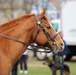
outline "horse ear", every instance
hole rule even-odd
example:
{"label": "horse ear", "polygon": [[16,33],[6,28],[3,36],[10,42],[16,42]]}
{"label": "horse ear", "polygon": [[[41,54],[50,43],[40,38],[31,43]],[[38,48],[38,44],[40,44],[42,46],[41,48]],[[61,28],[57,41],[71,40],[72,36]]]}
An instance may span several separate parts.
{"label": "horse ear", "polygon": [[39,13],[39,18],[43,18],[46,12],[46,9],[44,9],[40,15]]}

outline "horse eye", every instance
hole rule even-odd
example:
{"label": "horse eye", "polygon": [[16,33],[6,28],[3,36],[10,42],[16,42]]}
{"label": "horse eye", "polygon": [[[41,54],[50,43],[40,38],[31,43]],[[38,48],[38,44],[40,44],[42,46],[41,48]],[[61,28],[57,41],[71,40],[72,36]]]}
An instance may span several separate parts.
{"label": "horse eye", "polygon": [[52,28],[49,26],[45,28],[50,29]]}

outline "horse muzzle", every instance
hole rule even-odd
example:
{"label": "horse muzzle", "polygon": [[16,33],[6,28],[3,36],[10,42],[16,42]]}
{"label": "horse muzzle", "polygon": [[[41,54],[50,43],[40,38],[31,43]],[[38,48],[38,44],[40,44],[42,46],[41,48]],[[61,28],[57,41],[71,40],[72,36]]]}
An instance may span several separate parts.
{"label": "horse muzzle", "polygon": [[64,47],[64,44],[61,44],[59,48],[56,44],[55,42],[52,47],[53,51],[53,52],[57,53],[63,51]]}

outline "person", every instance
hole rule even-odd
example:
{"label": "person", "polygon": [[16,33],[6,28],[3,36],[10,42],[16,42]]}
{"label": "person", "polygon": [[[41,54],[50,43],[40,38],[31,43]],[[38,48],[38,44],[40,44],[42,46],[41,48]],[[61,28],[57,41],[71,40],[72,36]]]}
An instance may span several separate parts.
{"label": "person", "polygon": [[[53,74],[54,72],[55,74],[56,68],[55,67],[58,65],[55,65],[59,63],[60,70],[60,74],[63,75],[65,65],[64,64],[64,59],[65,59],[67,54],[69,53],[68,48],[65,41],[64,42],[63,36],[63,32],[61,32],[63,31],[59,32],[59,36],[60,36],[64,43],[64,47],[63,51],[56,53],[55,52],[53,57],[55,62],[54,65],[55,63],[54,67],[55,69],[52,71],[54,71]],[[69,71],[69,75],[70,75],[70,69],[68,67]]]}
{"label": "person", "polygon": [[60,36],[64,43],[64,47],[63,51],[56,53],[58,54],[54,53],[54,55],[58,55],[63,57],[65,59],[67,54],[69,53],[68,48],[65,41],[64,42],[63,36],[63,32],[61,32],[63,31],[59,32],[59,36]]}
{"label": "person", "polygon": [[20,59],[20,73],[24,73],[27,74],[28,72],[27,59],[28,61],[28,49],[26,49],[26,50],[23,54]]}
{"label": "person", "polygon": [[[59,34],[62,39],[64,43],[64,47],[63,51],[56,53],[53,52],[53,59],[54,63],[49,62],[48,66],[51,68],[53,75],[56,75],[56,72],[59,67],[60,71],[60,75],[63,75],[64,70],[66,73],[66,75],[70,75],[70,69],[68,65],[64,64],[64,59],[66,58],[66,54],[70,53],[68,52],[68,48],[65,41],[63,39],[63,35],[62,31],[60,32],[59,33]],[[52,68],[53,68],[53,69],[52,70]]]}
{"label": "person", "polygon": [[18,75],[18,68],[19,60],[18,60],[13,67],[12,71],[12,75]]}

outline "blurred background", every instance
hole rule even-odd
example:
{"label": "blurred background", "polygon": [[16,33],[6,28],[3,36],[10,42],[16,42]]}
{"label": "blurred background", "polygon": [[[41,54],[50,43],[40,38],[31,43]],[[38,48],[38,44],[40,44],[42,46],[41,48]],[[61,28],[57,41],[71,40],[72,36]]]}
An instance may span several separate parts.
{"label": "blurred background", "polygon": [[32,13],[38,14],[39,13],[45,8],[47,9],[47,13],[46,13],[48,17],[49,15],[49,18],[54,19],[59,19],[60,18],[61,4],[61,3],[65,2],[63,3],[66,3],[66,0],[0,0],[0,14],[1,18],[0,19],[0,23],[3,23],[12,19],[20,16],[25,14]]}
{"label": "blurred background", "polygon": [[[76,65],[74,63],[70,63],[70,60],[74,58],[76,60],[76,0],[0,0],[0,25],[13,19],[21,16],[26,14],[33,14],[34,13],[35,14],[41,13],[43,9],[46,8],[47,9],[46,14],[48,17],[49,18],[50,22],[54,28],[57,31],[57,34],[58,32],[62,31],[64,35],[64,37],[63,37],[67,44],[69,50],[69,54],[68,53],[65,60],[69,61],[69,62],[66,62],[69,63],[70,66],[72,66],[72,69],[71,70],[73,69],[73,71],[75,70],[73,68],[75,68]],[[35,58],[30,58],[30,60],[29,61],[32,61],[32,63],[31,62],[29,62],[29,66],[33,65],[34,66],[34,64],[33,64],[35,60],[36,63],[38,63],[40,67],[41,66],[43,68],[43,66],[41,66],[41,61],[38,61]],[[38,54],[39,57],[37,57],[37,59],[43,60],[46,55],[46,54],[43,54],[42,56],[41,54]],[[33,56],[31,51],[29,52],[29,56],[31,57],[31,56]],[[75,75],[76,73],[74,72],[74,74],[73,75]],[[32,49],[36,49],[36,48],[32,48]],[[70,65],[73,64],[74,66]],[[42,51],[44,51],[43,49]],[[72,56],[75,56],[75,57]],[[34,61],[31,60],[34,60]],[[30,65],[30,64],[32,64]],[[35,75],[33,74],[33,75]],[[48,54],[49,55],[49,54]],[[41,56],[40,56],[41,55]],[[76,62],[76,61],[75,61]],[[37,65],[36,65],[37,66]],[[35,70],[35,69],[34,69]],[[45,71],[45,70],[44,70]],[[40,72],[40,71],[39,71]],[[46,72],[47,73],[47,72]],[[49,72],[48,72],[49,73]],[[39,75],[40,75],[40,74]]]}

